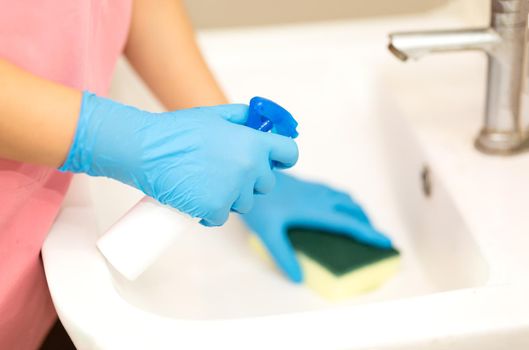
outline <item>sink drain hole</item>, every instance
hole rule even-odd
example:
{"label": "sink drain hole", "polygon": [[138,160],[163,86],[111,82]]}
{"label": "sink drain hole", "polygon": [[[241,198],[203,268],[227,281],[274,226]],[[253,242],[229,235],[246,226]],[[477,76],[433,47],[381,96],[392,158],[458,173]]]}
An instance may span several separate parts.
{"label": "sink drain hole", "polygon": [[428,165],[424,165],[421,171],[420,177],[421,179],[421,185],[423,193],[427,198],[431,197],[432,193],[432,186],[431,171]]}

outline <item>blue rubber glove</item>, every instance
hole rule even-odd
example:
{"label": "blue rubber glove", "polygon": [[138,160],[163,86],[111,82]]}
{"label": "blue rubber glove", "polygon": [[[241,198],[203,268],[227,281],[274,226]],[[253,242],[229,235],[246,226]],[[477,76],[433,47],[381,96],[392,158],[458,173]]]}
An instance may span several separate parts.
{"label": "blue rubber glove", "polygon": [[207,226],[221,225],[227,220],[230,210],[244,213],[250,211],[255,193],[267,193],[274,187],[275,176],[270,166],[272,160],[288,168],[296,163],[298,155],[296,143],[292,139],[274,134],[257,131],[242,125],[246,121],[248,109],[247,105],[226,105],[190,109],[156,114],[143,111],[85,92],[83,98],[76,134],[66,161],[60,170],[112,178],[137,188],[157,200],[192,216],[202,218],[201,223]]}
{"label": "blue rubber glove", "polygon": [[365,213],[357,203],[347,194],[320,184],[302,181],[277,171],[276,176],[276,185],[272,192],[264,196],[255,197],[254,208],[248,213],[241,216],[249,228],[258,235],[280,269],[294,282],[301,282],[303,278],[301,269],[296,259],[294,250],[287,236],[288,229],[293,227],[319,229],[331,232],[338,232],[352,237],[364,243],[383,248],[392,248],[392,243],[388,238],[374,229]]}

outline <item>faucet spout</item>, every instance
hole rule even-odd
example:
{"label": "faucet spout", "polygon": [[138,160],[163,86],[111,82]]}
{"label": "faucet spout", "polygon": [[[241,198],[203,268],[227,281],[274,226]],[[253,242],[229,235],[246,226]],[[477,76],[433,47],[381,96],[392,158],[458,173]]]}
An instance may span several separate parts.
{"label": "faucet spout", "polygon": [[410,59],[418,59],[428,54],[444,52],[468,50],[481,50],[489,52],[498,44],[501,42],[501,38],[496,31],[490,28],[483,28],[481,29],[455,30],[425,31],[419,32],[403,32],[390,34],[388,48],[397,58],[403,61]]}
{"label": "faucet spout", "polygon": [[390,35],[389,49],[399,60],[417,59],[427,54],[439,52],[471,50],[481,50],[487,54],[487,92],[485,113],[483,126],[475,142],[477,149],[485,153],[503,155],[512,154],[529,149],[529,32],[528,28],[529,0],[490,0],[491,18],[489,28],[474,29],[396,33]]}

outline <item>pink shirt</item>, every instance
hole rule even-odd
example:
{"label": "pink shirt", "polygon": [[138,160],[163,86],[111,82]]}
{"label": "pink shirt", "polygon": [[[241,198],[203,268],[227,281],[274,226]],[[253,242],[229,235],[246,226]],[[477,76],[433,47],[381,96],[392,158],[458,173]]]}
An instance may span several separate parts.
{"label": "pink shirt", "polygon": [[[0,0],[0,57],[41,77],[79,89],[86,89],[101,95],[107,94],[115,63],[123,48],[127,36],[132,0]],[[56,317],[47,287],[40,256],[40,249],[58,211],[72,175],[58,172],[54,169],[0,159],[0,349],[37,349]],[[32,103],[28,96],[28,104]]]}

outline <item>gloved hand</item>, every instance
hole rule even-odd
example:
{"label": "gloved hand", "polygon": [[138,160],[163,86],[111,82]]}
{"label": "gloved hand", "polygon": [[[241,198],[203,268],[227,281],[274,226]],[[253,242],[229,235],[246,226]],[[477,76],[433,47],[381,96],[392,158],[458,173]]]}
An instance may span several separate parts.
{"label": "gloved hand", "polygon": [[256,196],[253,209],[242,217],[247,226],[258,235],[281,270],[294,282],[302,282],[303,276],[292,246],[287,235],[289,228],[296,227],[319,229],[331,232],[338,232],[352,237],[364,243],[383,248],[391,248],[392,244],[389,238],[375,230],[361,207],[347,194],[320,184],[302,181],[277,171],[276,176],[276,185],[272,192],[264,196]]}
{"label": "gloved hand", "polygon": [[248,212],[252,207],[254,192],[267,193],[274,187],[275,177],[270,165],[271,161],[278,162],[283,166],[290,167],[296,163],[298,155],[296,143],[292,139],[274,134],[260,132],[242,125],[246,121],[248,107],[244,105],[226,105],[198,108],[155,114],[143,111],[85,92],[83,99],[75,138],[65,162],[61,167],[61,171],[81,172],[94,176],[106,176],[135,187],[164,204],[169,205],[192,216],[202,218],[201,223],[208,226],[222,225],[227,219],[231,209],[241,213]]}

